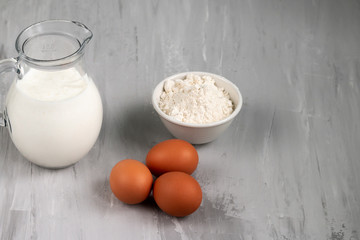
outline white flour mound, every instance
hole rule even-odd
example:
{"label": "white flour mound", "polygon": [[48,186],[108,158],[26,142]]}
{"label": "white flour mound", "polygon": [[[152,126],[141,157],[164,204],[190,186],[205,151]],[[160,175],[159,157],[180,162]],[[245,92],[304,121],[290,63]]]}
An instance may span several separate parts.
{"label": "white flour mound", "polygon": [[181,122],[202,124],[215,122],[223,119],[230,115],[233,111],[234,106],[232,101],[231,101],[228,93],[222,88],[217,87],[213,78],[207,75],[201,76],[193,74],[188,74],[185,79],[177,79],[165,81],[163,91],[160,97],[159,106],[162,111],[168,115],[173,117]]}

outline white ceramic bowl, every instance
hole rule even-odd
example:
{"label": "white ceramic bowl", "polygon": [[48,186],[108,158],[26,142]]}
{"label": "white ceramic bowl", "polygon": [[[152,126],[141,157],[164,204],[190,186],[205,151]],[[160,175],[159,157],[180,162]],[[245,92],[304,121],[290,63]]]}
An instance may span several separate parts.
{"label": "white ceramic bowl", "polygon": [[[183,72],[169,77],[160,82],[155,88],[153,92],[152,99],[152,103],[154,108],[159,115],[161,120],[170,133],[177,138],[185,140],[193,144],[201,144],[210,142],[214,140],[229,127],[231,123],[235,117],[239,112],[242,106],[243,102],[241,94],[238,88],[231,82],[225,78],[221,76],[210,73],[204,72]],[[184,79],[186,75],[191,73],[198,75],[208,75],[214,78],[215,82],[218,87],[223,87],[229,94],[231,99],[235,105],[235,108],[232,114],[223,120],[211,123],[203,124],[184,123],[166,114],[162,111],[158,105],[163,88],[164,82],[169,79],[177,79],[179,78]]]}

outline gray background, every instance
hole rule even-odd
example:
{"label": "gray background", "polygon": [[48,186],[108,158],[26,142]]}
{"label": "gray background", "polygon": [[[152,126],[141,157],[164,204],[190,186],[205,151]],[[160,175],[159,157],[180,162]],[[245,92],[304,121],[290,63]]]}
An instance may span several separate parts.
{"label": "gray background", "polygon": [[[231,239],[308,239],[359,240],[360,233],[360,2],[355,0],[297,0],[181,1],[152,0],[146,1],[82,1],[78,0],[46,1],[25,0],[21,1],[0,0],[0,55],[2,59],[16,56],[14,45],[18,33],[32,23],[47,19],[67,19],[81,21],[95,33],[86,53],[87,66],[102,95],[104,110],[104,120],[100,136],[90,153],[76,165],[57,171],[40,168],[25,160],[12,143],[6,129],[0,129],[0,239]],[[116,162],[128,157],[144,161],[148,150],[156,143],[171,138],[151,106],[151,93],[156,84],[168,75],[191,70],[206,71],[222,75],[235,83],[243,94],[245,104],[230,128],[213,143],[195,146],[200,156],[199,166],[193,176],[199,181],[203,191],[203,201],[197,212],[185,218],[170,217],[159,210],[151,199],[142,204],[131,206],[122,203],[112,195],[108,181],[110,171]]]}

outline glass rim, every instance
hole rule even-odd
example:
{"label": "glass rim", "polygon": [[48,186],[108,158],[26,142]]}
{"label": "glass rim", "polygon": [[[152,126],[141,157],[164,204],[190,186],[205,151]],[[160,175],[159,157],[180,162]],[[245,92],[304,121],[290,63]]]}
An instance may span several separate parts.
{"label": "glass rim", "polygon": [[[32,65],[43,67],[52,67],[63,66],[75,62],[79,57],[83,55],[83,51],[87,43],[92,39],[93,35],[90,29],[80,22],[68,20],[58,19],[51,20],[46,20],[35,23],[30,25],[21,31],[17,37],[15,43],[15,47],[19,55],[19,58],[24,60]],[[80,40],[76,37],[70,34],[62,33],[62,34],[70,37],[74,39],[79,43],[79,47],[75,51],[70,54],[66,56],[54,59],[39,59],[28,56],[24,51],[24,47],[29,40],[37,36],[46,35],[46,30],[41,34],[33,34],[35,35],[24,39],[20,39],[28,32],[35,28],[39,27],[44,24],[56,24],[71,25],[79,27],[87,32],[87,36]],[[57,32],[54,30],[53,34]]]}

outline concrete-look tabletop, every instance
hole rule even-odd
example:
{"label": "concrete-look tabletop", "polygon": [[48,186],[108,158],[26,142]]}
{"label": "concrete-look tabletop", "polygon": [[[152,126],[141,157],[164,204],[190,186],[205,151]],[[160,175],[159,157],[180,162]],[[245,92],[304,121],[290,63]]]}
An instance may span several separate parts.
{"label": "concrete-look tabletop", "polygon": [[[20,31],[31,24],[46,19],[67,19],[82,22],[90,28],[94,35],[85,53],[87,68],[101,94],[104,108],[103,126],[97,141],[87,156],[74,165],[60,170],[45,169],[30,163],[16,149],[6,129],[0,128],[0,239],[187,239],[263,239],[360,240],[360,2],[356,0],[303,0],[293,1],[271,0],[192,1],[140,0],[131,1],[31,0],[0,0],[0,59],[16,57],[15,40]],[[185,71],[204,71],[222,75],[235,83],[243,94],[244,104],[240,113],[226,132],[213,142],[202,145],[195,145],[200,157],[198,168],[193,174],[202,187],[203,199],[200,208],[192,215],[182,218],[171,217],[160,210],[151,198],[139,205],[126,205],[114,197],[109,186],[109,175],[113,166],[122,159],[131,158],[144,162],[148,150],[157,143],[172,138],[151,106],[151,92],[158,82],[170,75]],[[1,74],[1,92],[6,92],[4,84],[11,74]]]}

